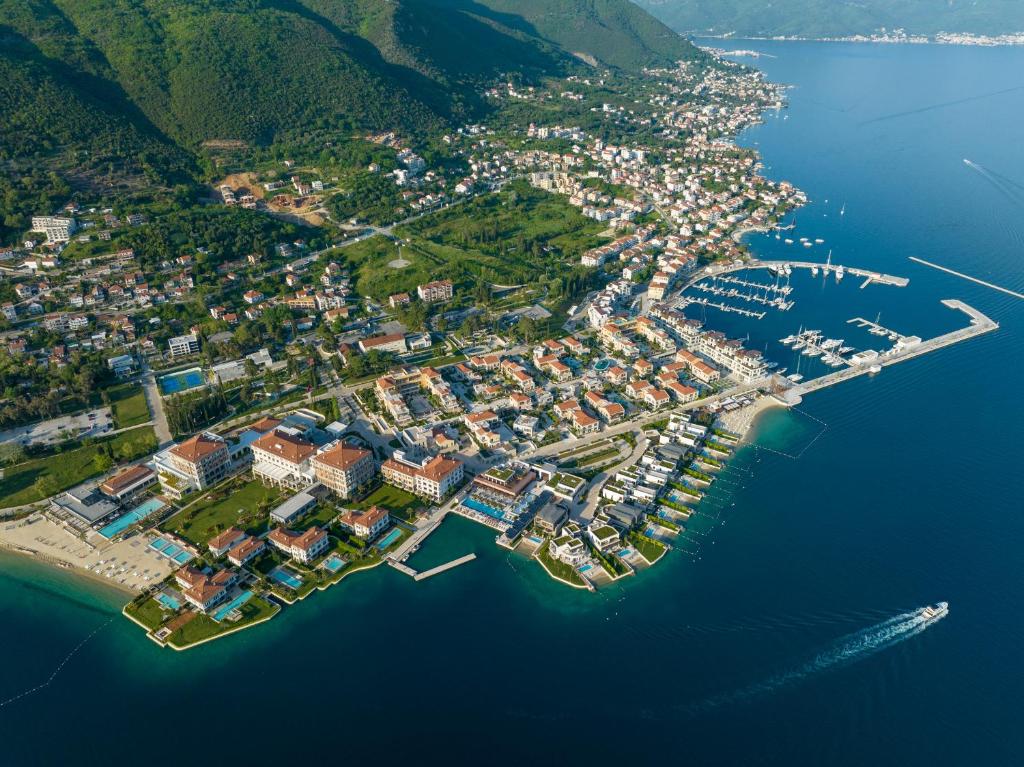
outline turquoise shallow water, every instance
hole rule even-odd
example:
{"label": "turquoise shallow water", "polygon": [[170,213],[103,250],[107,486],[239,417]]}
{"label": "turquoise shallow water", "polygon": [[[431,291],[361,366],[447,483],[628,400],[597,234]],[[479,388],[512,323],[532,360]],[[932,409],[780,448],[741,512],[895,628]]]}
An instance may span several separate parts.
{"label": "turquoise shallow water", "polygon": [[[796,413],[772,411],[758,425],[759,448],[746,448],[724,472],[675,554],[641,577],[596,595],[568,591],[530,564],[493,546],[493,531],[454,519],[415,556],[423,568],[475,550],[478,560],[421,583],[381,567],[303,602],[265,626],[183,655],[161,650],[115,614],[121,598],[19,558],[0,557],[0,618],[5,662],[0,667],[0,701],[51,680],[50,685],[0,708],[1,764],[173,764],[230,733],[233,760],[279,764],[309,732],[322,732],[318,758],[416,763],[573,763],[613,759],[632,763],[985,765],[1014,763],[1024,743],[1019,720],[1024,620],[1020,595],[1022,512],[1020,368],[1024,303],[906,261],[912,254],[1024,290],[1024,208],[1012,184],[1024,182],[1024,145],[1019,141],[1024,102],[1024,51],[800,43],[757,43],[778,57],[758,61],[775,80],[792,83],[791,108],[742,137],[762,151],[771,174],[802,186],[814,202],[798,214],[798,236],[823,237],[825,247],[801,252],[911,277],[908,289],[796,282],[798,305],[789,316],[745,323],[723,316],[718,326],[766,345],[813,318],[826,329],[864,311],[905,332],[933,335],[961,322],[938,299],[962,298],[1003,324],[998,332],[811,396]],[[951,602],[950,616],[900,643],[888,639],[883,621],[940,598]],[[759,235],[752,244],[763,255],[792,255],[783,243]],[[965,156],[996,174],[987,176],[963,164]]]}

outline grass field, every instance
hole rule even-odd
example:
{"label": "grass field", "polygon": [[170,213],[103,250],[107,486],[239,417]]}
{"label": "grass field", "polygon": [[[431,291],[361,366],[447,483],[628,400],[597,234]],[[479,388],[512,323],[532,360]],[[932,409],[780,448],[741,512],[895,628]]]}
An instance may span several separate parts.
{"label": "grass field", "polygon": [[151,417],[142,386],[131,384],[124,384],[108,389],[115,427],[121,429],[139,425],[148,422]]}
{"label": "grass field", "polygon": [[403,519],[409,519],[416,508],[427,505],[427,502],[406,491],[387,484],[383,484],[361,501],[352,505],[353,508],[366,509],[375,505],[385,508]]}
{"label": "grass field", "polygon": [[236,479],[214,489],[201,499],[170,518],[160,526],[162,530],[174,533],[204,548],[211,537],[232,526],[237,526],[248,532],[256,533],[264,531],[269,512],[283,499],[283,493],[278,489],[265,487],[257,480],[247,481]]}
{"label": "grass field", "polygon": [[[138,428],[79,448],[34,459],[6,469],[0,484],[0,508],[28,504],[68,489],[106,471],[116,463],[132,460],[154,452],[158,446],[153,428]],[[109,445],[112,459],[104,453]]]}
{"label": "grass field", "polygon": [[218,623],[208,616],[200,614],[180,628],[173,632],[168,638],[168,643],[180,648],[214,637],[222,633],[260,621],[272,616],[281,609],[277,606],[257,596],[254,596],[240,608],[243,617],[237,622],[233,623],[228,622]]}
{"label": "grass field", "polygon": [[606,227],[585,217],[562,197],[535,189],[524,183],[515,183],[497,193],[484,195],[464,204],[422,218],[397,230],[396,234],[410,243],[402,248],[401,257],[410,264],[399,269],[388,265],[399,257],[397,244],[382,236],[376,236],[338,251],[353,270],[356,290],[381,300],[396,292],[413,291],[418,284],[438,279],[450,279],[463,289],[481,279],[498,284],[521,284],[558,276],[568,262],[575,263],[582,252],[605,241],[597,235]]}
{"label": "grass field", "polygon": [[549,552],[547,541],[537,551],[537,558],[546,568],[553,575],[575,585],[585,586],[585,582],[574,567],[555,559]]}

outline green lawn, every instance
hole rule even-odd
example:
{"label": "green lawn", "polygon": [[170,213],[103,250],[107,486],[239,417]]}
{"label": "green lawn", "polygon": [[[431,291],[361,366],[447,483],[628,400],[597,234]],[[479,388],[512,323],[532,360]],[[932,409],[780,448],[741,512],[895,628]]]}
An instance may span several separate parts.
{"label": "green lawn", "polygon": [[641,555],[646,560],[652,564],[662,557],[667,550],[665,546],[634,531],[628,534],[627,538],[629,542]]}
{"label": "green lawn", "polygon": [[130,384],[123,384],[106,390],[109,396],[113,414],[115,428],[120,429],[138,425],[148,422],[151,418],[144,392],[141,386]]}
{"label": "green lawn", "polygon": [[538,550],[537,557],[544,565],[549,572],[561,579],[580,586],[585,586],[585,582],[573,567],[553,558],[549,552],[547,541],[545,541]]}
{"label": "green lawn", "polygon": [[357,509],[366,509],[374,505],[386,508],[397,516],[406,519],[411,518],[415,509],[427,505],[428,501],[423,500],[408,492],[390,485],[384,484],[370,493],[367,497],[351,506]]}
{"label": "green lawn", "polygon": [[[90,478],[104,473],[118,463],[135,459],[154,452],[158,446],[153,428],[138,428],[79,448],[34,459],[6,469],[0,484],[0,508],[28,504],[66,490]],[[112,458],[106,455],[107,446],[113,454]]]}
{"label": "green lawn", "polygon": [[396,243],[382,236],[376,236],[337,251],[352,269],[357,292],[382,300],[392,293],[413,291],[418,284],[438,279],[451,279],[460,288],[469,287],[481,279],[499,284],[533,283],[542,278],[553,279],[564,273],[567,265],[576,263],[582,252],[605,241],[597,235],[606,227],[585,217],[562,197],[534,189],[525,183],[514,183],[498,193],[484,195],[469,202],[422,218],[399,229],[396,234],[410,243],[402,248],[401,257],[410,264],[399,270],[388,265],[399,256]]}
{"label": "green lawn", "polygon": [[165,531],[175,533],[203,548],[212,537],[233,525],[252,533],[264,532],[269,513],[283,498],[284,494],[278,489],[265,487],[257,480],[235,479],[213,489],[204,497],[167,520],[160,528]]}
{"label": "green lawn", "polygon": [[200,614],[183,626],[171,634],[168,638],[168,643],[178,648],[182,648],[225,632],[251,624],[269,617],[280,611],[279,607],[259,597],[254,596],[240,608],[243,617],[237,622],[228,622],[218,623],[206,615]]}
{"label": "green lawn", "polygon": [[125,608],[125,612],[152,630],[158,628],[169,614],[168,611],[164,610],[154,598],[148,598],[140,604],[131,603]]}

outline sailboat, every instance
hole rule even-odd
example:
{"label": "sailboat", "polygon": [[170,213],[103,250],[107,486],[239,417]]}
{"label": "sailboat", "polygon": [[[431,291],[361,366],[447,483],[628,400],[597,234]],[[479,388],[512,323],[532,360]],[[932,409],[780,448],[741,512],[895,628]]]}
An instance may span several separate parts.
{"label": "sailboat", "polygon": [[840,216],[844,216],[845,214],[846,203],[844,202],[840,212]]}

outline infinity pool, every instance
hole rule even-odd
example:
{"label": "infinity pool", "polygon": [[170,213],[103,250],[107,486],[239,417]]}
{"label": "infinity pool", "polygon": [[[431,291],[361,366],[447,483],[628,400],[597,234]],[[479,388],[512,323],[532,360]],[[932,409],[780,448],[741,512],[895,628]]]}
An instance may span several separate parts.
{"label": "infinity pool", "polygon": [[107,539],[111,539],[139,521],[164,508],[166,503],[157,498],[151,498],[99,530],[99,534]]}
{"label": "infinity pool", "polygon": [[385,549],[401,536],[401,529],[396,527],[384,538],[376,544],[377,548],[382,551]]}
{"label": "infinity pool", "polygon": [[242,606],[254,595],[249,591],[243,591],[240,595],[230,602],[216,611],[212,616],[215,621],[220,622],[233,610]]}
{"label": "infinity pool", "polygon": [[489,505],[470,497],[463,500],[461,504],[468,508],[487,515],[499,520],[504,520],[504,512]]}

